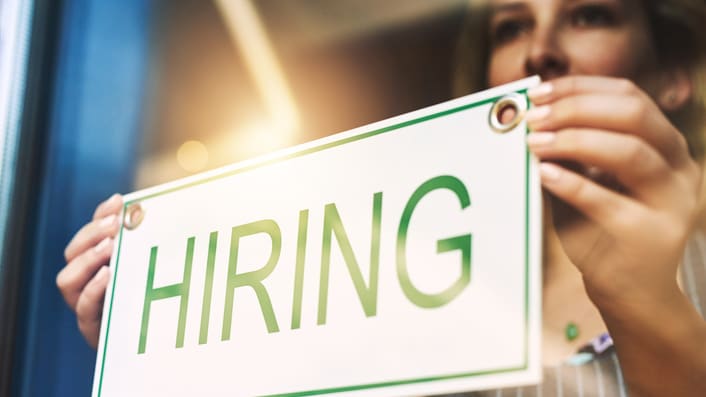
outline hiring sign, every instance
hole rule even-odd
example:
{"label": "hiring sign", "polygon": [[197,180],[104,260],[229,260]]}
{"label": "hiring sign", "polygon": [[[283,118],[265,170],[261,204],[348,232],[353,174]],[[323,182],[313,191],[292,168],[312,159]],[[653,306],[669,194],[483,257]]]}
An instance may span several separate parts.
{"label": "hiring sign", "polygon": [[[432,394],[531,383],[539,380],[540,256],[541,219],[539,185],[534,163],[525,145],[527,128],[521,117],[529,104],[524,92],[539,80],[527,79],[302,145],[261,158],[127,195],[121,229],[111,264],[113,276],[107,290],[92,396],[165,395],[173,396],[386,395]],[[498,117],[508,111],[510,121]]]}

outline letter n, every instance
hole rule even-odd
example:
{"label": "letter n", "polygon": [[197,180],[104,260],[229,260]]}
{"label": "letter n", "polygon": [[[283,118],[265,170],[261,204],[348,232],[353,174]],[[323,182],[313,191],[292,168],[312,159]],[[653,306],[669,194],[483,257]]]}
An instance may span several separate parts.
{"label": "letter n", "polygon": [[373,205],[370,256],[369,281],[367,286],[342,223],[336,205],[332,203],[325,206],[322,249],[319,297],[319,305],[317,323],[321,325],[326,323],[329,276],[331,249],[331,236],[335,236],[364,311],[367,317],[375,316],[377,306],[378,274],[380,254],[380,233],[383,192],[374,193]]}

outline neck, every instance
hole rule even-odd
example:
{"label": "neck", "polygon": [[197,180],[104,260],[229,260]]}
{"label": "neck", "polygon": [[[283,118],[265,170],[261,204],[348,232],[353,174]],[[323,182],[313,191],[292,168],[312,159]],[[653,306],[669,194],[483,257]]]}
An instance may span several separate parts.
{"label": "neck", "polygon": [[[581,347],[606,330],[605,326],[599,312],[589,299],[585,291],[581,274],[565,255],[558,238],[554,230],[547,230],[546,235],[543,274],[543,359],[544,365],[556,365],[572,355]],[[579,334],[577,338],[572,341],[567,340],[565,332],[566,327],[571,321],[578,326]]]}

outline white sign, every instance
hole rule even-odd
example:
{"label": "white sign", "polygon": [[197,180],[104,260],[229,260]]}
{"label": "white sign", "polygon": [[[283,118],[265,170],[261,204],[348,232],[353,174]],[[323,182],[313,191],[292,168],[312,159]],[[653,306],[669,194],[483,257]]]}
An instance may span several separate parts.
{"label": "white sign", "polygon": [[[171,396],[378,395],[389,396],[440,393],[539,382],[541,195],[535,166],[525,144],[527,128],[520,116],[528,104],[524,91],[539,82],[536,77],[427,108],[260,158],[126,196],[124,223],[111,264],[114,274],[107,292],[92,396],[167,395]],[[491,107],[511,92],[519,124],[502,133],[490,127]]]}

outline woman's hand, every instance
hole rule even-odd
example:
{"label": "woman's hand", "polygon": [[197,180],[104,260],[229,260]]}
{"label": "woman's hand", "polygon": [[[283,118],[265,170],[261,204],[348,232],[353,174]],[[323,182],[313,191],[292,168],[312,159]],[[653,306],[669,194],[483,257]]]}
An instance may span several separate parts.
{"label": "woman's hand", "polygon": [[92,220],[78,231],[65,249],[66,266],[57,274],[56,283],[69,307],[76,313],[79,329],[89,344],[95,348],[98,343],[104,296],[110,275],[108,267],[114,244],[113,240],[119,229],[119,222],[118,215],[122,207],[122,196],[115,194],[97,207]]}
{"label": "woman's hand", "polygon": [[[690,156],[684,137],[668,120],[650,97],[628,80],[603,77],[574,76],[558,79],[529,92],[535,107],[527,113],[527,120],[534,131],[528,138],[529,147],[541,161],[540,171],[544,188],[576,210],[566,219],[556,219],[557,230],[565,252],[582,273],[588,293],[598,306],[603,301],[613,304],[660,299],[675,292],[677,268],[697,213],[700,187],[700,168]],[[577,164],[584,172],[569,169],[558,165],[557,160]]]}
{"label": "woman's hand", "polygon": [[[697,216],[701,176],[700,166],[690,157],[685,138],[668,120],[657,105],[642,91],[629,81],[602,77],[564,77],[542,86],[528,94],[536,107],[528,112],[527,120],[534,132],[527,138],[530,148],[542,162],[540,170],[543,187],[558,199],[553,204],[566,203],[573,211],[554,221],[564,251],[582,273],[587,293],[599,310],[613,338],[626,381],[632,394],[643,396],[702,396],[706,390],[706,323],[680,290],[677,283],[677,269]],[[578,165],[569,169],[556,163]]]}

